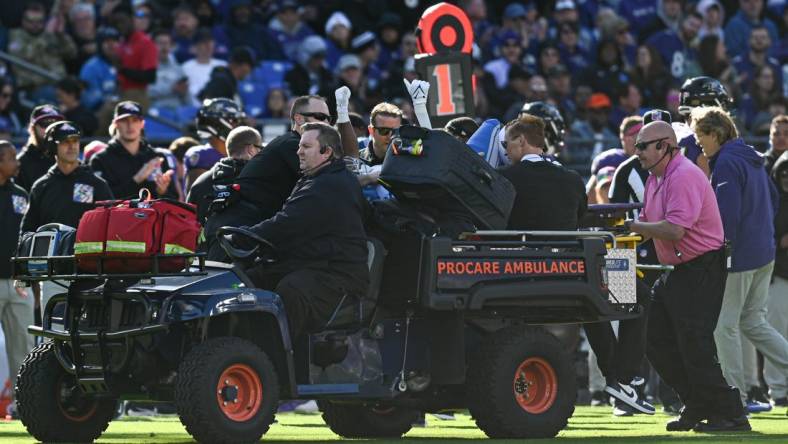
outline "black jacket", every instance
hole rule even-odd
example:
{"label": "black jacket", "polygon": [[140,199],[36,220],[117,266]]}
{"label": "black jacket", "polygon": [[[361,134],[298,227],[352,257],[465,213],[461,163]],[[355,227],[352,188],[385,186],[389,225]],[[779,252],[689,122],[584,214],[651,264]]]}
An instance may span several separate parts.
{"label": "black jacket", "polygon": [[214,185],[228,185],[233,184],[247,162],[246,160],[240,160],[227,157],[221,159],[208,170],[199,176],[192,185],[187,197],[187,202],[197,205],[197,213],[199,222],[204,225],[205,221],[208,216],[208,209],[210,205],[217,196],[214,189]]}
{"label": "black jacket", "polygon": [[20,230],[21,223],[29,202],[27,192],[9,179],[5,184],[0,185],[0,279],[9,279],[12,275],[12,267],[10,262],[10,258],[15,256]]}
{"label": "black jacket", "polygon": [[524,161],[509,166],[499,171],[515,186],[516,196],[507,229],[518,230],[576,230],[580,219],[587,210],[587,198],[583,181],[577,173],[547,161],[532,162]]}
{"label": "black jacket", "polygon": [[257,220],[264,220],[271,217],[282,208],[285,201],[291,193],[300,176],[299,160],[297,154],[300,136],[297,132],[291,131],[272,141],[248,162],[239,175],[237,182],[240,186],[240,191],[242,200],[256,206],[259,212]]}
{"label": "black jacket", "polygon": [[156,157],[162,157],[161,169],[163,173],[170,169],[166,158],[161,154],[156,152],[152,146],[143,140],[137,154],[133,156],[127,151],[117,139],[112,139],[105,150],[93,156],[90,161],[90,166],[96,174],[107,182],[114,196],[119,199],[136,198],[142,188],[147,188],[154,197],[168,197],[178,199],[174,176],[164,196],[158,196],[155,181],[149,178],[138,185],[132,178],[148,161]]}
{"label": "black jacket", "polygon": [[22,222],[22,231],[34,231],[41,226],[50,223],[60,223],[76,228],[83,213],[93,208],[93,202],[113,199],[113,195],[107,183],[95,175],[91,169],[85,166],[81,166],[68,175],[64,175],[60,169],[55,164],[47,173],[34,184],[30,194],[30,207]]}
{"label": "black jacket", "polygon": [[345,168],[344,161],[336,160],[312,175],[304,176],[297,184],[281,210],[272,217],[249,228],[272,244],[281,260],[276,266],[277,272],[285,273],[306,268],[332,272],[348,284],[347,288],[359,289],[358,284],[366,287],[368,280],[366,237],[363,221],[363,216],[367,205],[355,176]]}
{"label": "black jacket", "polygon": [[[775,234],[777,246],[774,271],[774,275],[779,276],[788,280],[788,248],[784,248],[780,247],[780,239],[788,233],[788,190],[783,189],[779,181],[779,177],[780,173],[788,168],[788,152],[782,154],[776,161],[772,170],[772,178],[777,182],[777,186],[780,196],[780,204],[775,219]],[[783,296],[788,297],[788,295]]]}
{"label": "black jacket", "polygon": [[199,94],[199,98],[202,100],[213,98],[226,98],[235,100],[238,93],[238,82],[227,66],[217,66],[212,71],[209,80]]}
{"label": "black jacket", "polygon": [[15,183],[24,189],[29,192],[33,186],[34,182],[47,173],[48,169],[53,166],[55,162],[53,157],[49,155],[35,145],[30,144],[24,147],[23,151],[19,154],[18,159],[20,163],[18,176],[14,179]]}

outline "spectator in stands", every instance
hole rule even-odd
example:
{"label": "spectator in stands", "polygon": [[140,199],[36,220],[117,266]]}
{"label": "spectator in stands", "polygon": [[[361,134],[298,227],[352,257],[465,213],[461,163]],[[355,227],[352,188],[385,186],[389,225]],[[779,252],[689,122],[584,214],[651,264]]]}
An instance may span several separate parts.
{"label": "spectator in stands", "polygon": [[554,29],[560,30],[566,25],[570,25],[576,32],[578,41],[578,45],[584,52],[591,52],[595,45],[595,38],[591,30],[586,27],[581,23],[579,11],[574,0],[558,0],[555,5],[555,9],[553,15]]}
{"label": "spectator in stands", "polygon": [[725,21],[725,10],[721,3],[717,0],[701,0],[697,5],[696,10],[703,18],[703,22],[698,34],[700,38],[713,35],[724,41],[724,32],[722,26]]}
{"label": "spectator in stands", "polygon": [[611,97],[615,95],[617,91],[630,82],[630,78],[628,74],[625,70],[625,65],[620,48],[613,39],[600,41],[597,47],[596,63],[583,75],[583,80],[590,84],[595,91],[604,93]]}
{"label": "spectator in stands", "polygon": [[357,36],[352,40],[351,45],[354,54],[356,54],[361,62],[361,70],[364,75],[366,87],[367,98],[378,91],[381,86],[382,73],[375,63],[380,53],[380,48],[375,36],[372,32],[368,31]]}
{"label": "spectator in stands", "polygon": [[5,127],[7,131],[13,135],[20,135],[24,132],[24,127],[19,118],[20,114],[14,98],[14,87],[10,79],[0,76],[0,123]]}
{"label": "spectator in stands", "polygon": [[326,68],[326,62],[325,62],[327,47],[324,40],[320,37],[316,35],[312,35],[303,40],[298,51],[298,62],[285,76],[285,81],[291,95],[298,96],[317,93],[331,88],[334,82],[333,74]]}
{"label": "spectator in stands", "polygon": [[[769,137],[769,148],[764,154],[765,164],[767,172],[771,174],[774,166],[777,160],[788,148],[788,116],[784,114],[775,116],[771,122]],[[779,192],[780,184],[776,183]]]}
{"label": "spectator in stands", "polygon": [[45,141],[44,137],[46,128],[51,124],[58,121],[63,120],[63,116],[55,106],[47,104],[38,106],[31,111],[28,127],[28,140],[22,151],[18,157],[20,169],[15,181],[20,186],[26,190],[29,191],[36,180],[45,174],[54,163],[54,158],[45,150]]}
{"label": "spectator in stands", "polygon": [[183,63],[182,67],[188,81],[189,94],[193,104],[197,105],[201,102],[200,97],[200,93],[208,82],[215,67],[226,66],[227,62],[213,57],[215,45],[214,38],[210,30],[206,29],[199,29],[194,40],[193,51],[195,57]]}
{"label": "spectator in stands", "polygon": [[[359,113],[364,113],[367,108],[367,86],[363,72],[361,60],[355,54],[346,54],[340,58],[337,68],[337,85],[335,89],[343,86],[347,86],[351,90],[350,109]],[[324,95],[329,95],[330,90],[325,90],[320,93]]]}
{"label": "spectator in stands", "polygon": [[88,60],[81,68],[79,77],[87,86],[82,100],[86,106],[92,110],[98,110],[104,103],[115,101],[117,94],[117,71],[115,66],[118,55],[118,47],[121,36],[115,28],[103,27],[97,31],[97,40],[99,47],[99,52]]}
{"label": "spectator in stands", "polygon": [[141,3],[137,1],[134,2],[134,11],[133,25],[135,30],[148,34],[150,34],[153,21],[153,11],[150,5],[144,1]]}
{"label": "spectator in stands", "polygon": [[627,83],[619,86],[614,92],[615,106],[611,112],[610,117],[610,126],[614,128],[619,128],[623,120],[628,116],[637,115],[641,115],[642,96],[639,89],[635,83]]}
{"label": "spectator in stands", "polygon": [[681,18],[678,29],[666,29],[650,36],[646,43],[654,47],[659,53],[665,66],[669,67],[670,73],[676,81],[680,81],[688,77],[693,77],[699,75],[699,69],[697,65],[697,54],[691,45],[693,41],[697,36],[702,22],[700,15],[696,12],[692,12]]}
{"label": "spectator in stands", "polygon": [[739,114],[737,117],[743,121],[747,130],[751,132],[757,130],[756,124],[757,120],[763,122],[763,118],[758,114],[768,114],[769,105],[773,98],[781,95],[781,85],[776,82],[777,74],[774,68],[770,65],[764,65],[759,67],[755,68],[753,81],[751,83],[748,94],[743,97],[739,106]]}
{"label": "spectator in stands", "polygon": [[660,56],[656,49],[650,45],[645,44],[638,47],[637,52],[636,63],[632,71],[632,80],[639,88],[643,96],[645,105],[652,107],[664,107],[665,99],[664,93],[671,81]]}
{"label": "spectator in stands", "polygon": [[486,74],[483,80],[483,85],[490,99],[491,104],[499,113],[503,113],[511,103],[510,99],[502,95],[508,84],[509,78],[509,72],[513,66],[518,66],[522,68],[522,49],[519,35],[513,31],[508,31],[501,36],[502,45],[498,48],[502,56],[483,65]]}
{"label": "spectator in stands", "polygon": [[702,75],[715,78],[725,85],[726,89],[734,95],[738,96],[739,87],[737,78],[739,74],[730,61],[722,38],[715,34],[711,34],[701,38],[698,47],[698,60]]}
{"label": "spectator in stands", "polygon": [[90,158],[90,166],[97,175],[107,181],[114,196],[120,199],[136,197],[141,189],[146,188],[156,197],[178,198],[176,186],[172,179],[174,172],[170,170],[166,157],[154,149],[143,137],[143,131],[145,124],[143,109],[139,104],[131,101],[123,101],[116,105],[109,133],[112,137],[106,149]]}
{"label": "spectator in stands", "polygon": [[261,117],[265,118],[280,119],[287,119],[288,115],[286,110],[286,106],[288,101],[288,96],[283,88],[274,87],[269,90],[266,99],[266,105],[264,113]]}
{"label": "spectator in stands", "polygon": [[81,131],[81,135],[86,136],[92,136],[98,128],[98,122],[94,114],[81,103],[81,96],[83,88],[82,84],[78,79],[69,76],[62,79],[56,83],[56,94],[59,107],[66,120],[74,122]]}
{"label": "spectator in stands", "polygon": [[559,51],[561,55],[562,62],[569,68],[570,72],[578,74],[586,71],[590,67],[592,62],[591,57],[587,51],[579,46],[578,34],[580,29],[576,24],[567,23],[560,26],[558,30]]}
{"label": "spectator in stands", "polygon": [[777,190],[765,169],[763,159],[759,153],[740,139],[734,122],[726,111],[718,107],[702,107],[691,110],[691,126],[711,168],[711,184],[715,191],[725,235],[732,252],[728,264],[728,273],[721,310],[714,334],[720,365],[728,382],[739,389],[742,403],[746,405],[747,389],[743,372],[741,340],[742,334],[768,359],[779,368],[784,377],[788,377],[788,341],[769,325],[765,318],[769,283],[773,269],[776,249],[773,223],[779,202]]}
{"label": "spectator in stands", "polygon": [[95,55],[99,52],[97,41],[97,30],[94,6],[87,3],[77,3],[72,6],[68,12],[68,30],[77,48],[77,56],[67,62],[67,71],[71,74],[77,74],[87,60]]}
{"label": "spectator in stands", "polygon": [[182,67],[177,61],[172,53],[173,43],[171,34],[166,29],[160,29],[154,32],[153,37],[157,48],[158,60],[156,82],[148,87],[148,94],[153,107],[160,108],[176,108],[191,104],[192,100],[189,94],[189,81]]}
{"label": "spectator in stands", "polygon": [[351,50],[351,33],[353,28],[351,23],[345,14],[337,10],[330,16],[325,25],[325,32],[327,40],[326,62],[328,66],[336,66],[340,58]]}
{"label": "spectator in stands", "polygon": [[[34,1],[27,4],[24,10],[21,28],[12,29],[9,34],[8,52],[13,55],[41,68],[57,77],[63,77],[66,73],[65,62],[77,56],[77,49],[72,39],[65,32],[65,23],[61,20],[52,21],[45,29],[45,23],[47,19],[47,12],[43,4]],[[54,99],[54,90],[51,85],[50,79],[21,68],[14,67],[17,88],[32,95],[33,100],[41,99],[48,100]]]}
{"label": "spectator in stands", "polygon": [[585,120],[578,119],[573,122],[570,128],[573,136],[583,139],[593,144],[592,147],[591,155],[595,156],[600,153],[612,142],[615,141],[615,136],[609,127],[609,116],[612,106],[612,104],[608,96],[603,93],[593,93],[588,99],[585,105],[588,112]]}
{"label": "spectator in stands", "polygon": [[657,10],[659,3],[651,0],[630,0],[618,2],[618,8],[617,12],[629,23],[636,33],[635,37],[639,42],[644,40],[649,34],[645,33],[651,26],[655,20],[658,20]]}
{"label": "spectator in stands", "polygon": [[560,53],[556,44],[552,42],[547,42],[541,46],[538,59],[537,72],[544,76],[548,76],[548,74],[552,68],[561,63]]}
{"label": "spectator in stands", "polygon": [[228,66],[217,66],[211,73],[210,79],[198,96],[202,100],[222,97],[232,99],[240,103],[238,96],[238,83],[250,75],[255,64],[254,55],[250,49],[245,47],[238,47],[232,50]]}
{"label": "spectator in stands", "polygon": [[397,56],[400,45],[401,36],[400,31],[402,27],[402,21],[398,14],[391,12],[387,12],[382,14],[380,19],[377,24],[377,34],[380,39],[380,49],[376,64],[378,68],[381,72],[385,72],[391,63]]}
{"label": "spectator in stands", "polygon": [[[771,142],[773,151],[777,145],[782,145],[783,153],[775,162],[770,176],[776,184],[780,197],[779,207],[775,220],[776,256],[774,270],[769,291],[766,317],[771,326],[784,337],[788,337],[788,155],[785,150],[788,146],[788,117],[783,115],[773,120]],[[783,407],[788,406],[788,380],[783,372],[769,360],[765,359],[763,367],[763,376],[769,388],[769,393],[775,405]]]}
{"label": "spectator in stands", "polygon": [[235,48],[244,46],[253,49],[256,60],[280,60],[284,59],[284,55],[280,46],[272,39],[266,26],[255,17],[252,10],[252,2],[249,0],[236,0],[230,2],[229,15],[224,29],[227,35],[229,44],[231,50]]}
{"label": "spectator in stands", "polygon": [[[34,324],[33,311],[33,299],[27,288],[11,279],[13,274],[11,258],[17,255],[16,248],[22,219],[28,207],[28,193],[23,189],[14,183],[13,179],[16,175],[19,167],[14,146],[6,140],[0,140],[0,240],[0,312],[0,321],[4,334],[5,350],[11,387],[15,387],[16,376],[23,361],[33,346],[33,336],[26,333],[27,326]],[[9,411],[0,414],[11,413],[13,418],[15,412]]]}
{"label": "spectator in stands", "polygon": [[758,68],[768,64],[776,75],[775,82],[782,90],[782,70],[781,63],[776,59],[769,56],[769,52],[772,45],[772,41],[767,28],[763,24],[759,24],[752,27],[749,37],[748,46],[748,51],[735,56],[732,61],[738,75],[739,82],[739,86],[742,91],[748,91],[756,76],[754,71]]}
{"label": "spectator in stands", "polygon": [[276,40],[284,55],[288,59],[292,61],[297,61],[298,57],[297,53],[300,43],[307,37],[315,33],[301,18],[298,11],[299,3],[294,0],[277,0],[275,3],[275,15],[269,23],[269,26],[272,37]]}
{"label": "spectator in stands", "polygon": [[529,81],[535,76],[530,72],[518,65],[513,65],[508,71],[508,80],[505,89],[501,91],[502,98],[499,102],[506,105],[503,117],[504,121],[509,121],[515,118],[524,104],[530,100],[531,93]]}
{"label": "spectator in stands", "polygon": [[656,17],[650,23],[640,30],[641,42],[650,36],[662,31],[669,30],[678,32],[680,26],[680,22],[683,16],[682,5],[683,0],[664,0],[660,3],[657,3]]}
{"label": "spectator in stands", "polygon": [[739,0],[739,9],[737,13],[733,15],[725,26],[724,36],[725,38],[725,45],[730,54],[744,54],[747,50],[747,41],[753,28],[758,25],[765,26],[772,42],[776,41],[780,38],[775,25],[769,18],[762,18],[763,6],[763,0]]}
{"label": "spectator in stands", "polygon": [[141,31],[134,30],[131,9],[125,6],[118,6],[112,11],[111,22],[121,35],[121,42],[118,48],[118,58],[116,64],[118,75],[118,87],[121,100],[131,100],[137,102],[145,109],[149,108],[149,99],[147,95],[147,87],[155,81],[158,62],[156,47],[151,38]]}
{"label": "spectator in stands", "polygon": [[194,10],[185,4],[181,4],[173,10],[172,16],[173,20],[173,38],[175,46],[174,55],[178,62],[182,63],[194,57],[193,49],[194,41],[198,30],[199,22]]}

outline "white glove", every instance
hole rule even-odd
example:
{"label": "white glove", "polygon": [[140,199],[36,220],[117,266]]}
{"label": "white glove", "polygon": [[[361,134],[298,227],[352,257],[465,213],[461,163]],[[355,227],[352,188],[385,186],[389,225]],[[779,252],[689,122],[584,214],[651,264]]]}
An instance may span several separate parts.
{"label": "white glove", "polygon": [[421,127],[431,129],[431,124],[426,105],[430,86],[428,82],[421,80],[414,80],[410,83],[407,79],[403,79],[410,96],[411,96],[414,108],[414,112]]}
{"label": "white glove", "polygon": [[351,96],[351,91],[347,86],[343,86],[335,90],[336,103],[337,111],[337,124],[342,123],[349,122],[349,100]]}
{"label": "white glove", "polygon": [[429,90],[430,86],[429,82],[424,81],[416,79],[411,82],[410,83],[407,79],[403,79],[407,89],[412,99],[414,106],[422,104],[426,104]]}

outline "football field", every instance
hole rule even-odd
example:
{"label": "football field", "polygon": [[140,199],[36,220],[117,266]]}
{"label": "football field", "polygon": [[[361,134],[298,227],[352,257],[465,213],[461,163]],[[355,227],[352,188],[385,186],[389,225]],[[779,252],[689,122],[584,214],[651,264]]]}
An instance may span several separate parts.
{"label": "football field", "polygon": [[[558,441],[600,444],[607,443],[753,443],[788,443],[788,418],[785,414],[785,408],[779,408],[770,413],[752,414],[751,421],[754,431],[749,433],[702,434],[692,432],[682,433],[666,433],[663,425],[670,417],[659,413],[651,417],[643,415],[626,418],[614,418],[610,408],[578,407],[567,428],[559,434]],[[175,416],[162,416],[157,418],[141,417],[126,417],[112,423],[98,442],[123,444],[152,443],[186,443],[192,441]],[[404,440],[374,440],[379,443],[389,442],[443,444],[473,440],[486,439],[485,435],[477,429],[470,416],[461,414],[453,421],[443,421],[427,414],[427,428],[414,428],[406,435]],[[262,441],[271,443],[302,442],[320,442],[335,441],[341,439],[327,428],[319,415],[300,415],[289,413],[277,415],[278,421],[264,437]],[[0,444],[36,442],[27,433],[19,421],[2,421],[0,425]],[[495,442],[524,442],[518,440]],[[542,442],[547,440],[534,440],[528,442]]]}

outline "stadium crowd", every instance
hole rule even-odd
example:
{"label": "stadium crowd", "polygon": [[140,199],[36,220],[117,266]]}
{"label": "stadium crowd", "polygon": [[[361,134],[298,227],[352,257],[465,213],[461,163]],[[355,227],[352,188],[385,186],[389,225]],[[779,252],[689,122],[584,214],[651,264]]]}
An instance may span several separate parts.
{"label": "stadium crowd", "polygon": [[[62,176],[96,173],[102,180],[69,196],[77,203],[103,196],[127,197],[146,187],[156,195],[197,202],[205,196],[189,193],[209,179],[216,185],[243,182],[240,199],[256,207],[249,226],[277,213],[300,176],[294,159],[274,156],[298,142],[304,124],[309,131],[325,131],[314,122],[337,122],[344,152],[363,186],[375,183],[392,131],[404,122],[423,123],[414,89],[417,19],[428,5],[418,1],[169,0],[1,2],[0,49],[11,57],[0,57],[0,140],[29,138],[16,183],[30,194],[30,208],[57,212],[58,199],[42,188]],[[600,0],[540,2],[507,2],[463,0],[457,2],[470,18],[474,33],[475,116],[510,122],[529,112],[549,121],[528,106],[536,101],[551,104],[568,137],[584,141],[583,147],[569,144],[556,156],[563,161],[583,150],[592,174],[584,190],[589,204],[609,202],[624,161],[650,148],[639,146],[639,131],[650,123],[640,116],[652,109],[664,110],[648,120],[679,121],[689,116],[682,108],[685,80],[705,75],[716,80],[710,104],[733,113],[732,131],[718,137],[711,127],[693,126],[691,131],[718,139],[701,141],[704,153],[741,137],[769,138],[756,148],[766,152],[771,187],[785,204],[788,137],[788,31],[788,9],[783,1]],[[776,251],[765,263],[754,264],[752,269],[774,267],[774,279],[760,279],[757,307],[765,307],[771,284],[770,321],[785,336],[786,230],[784,206],[763,213],[777,218]],[[724,351],[723,374],[743,393],[742,403],[752,412],[771,408],[758,375],[753,346]],[[764,370],[773,404],[787,406],[785,339],[754,337],[765,328],[759,316],[749,331],[742,320],[742,332],[768,357]],[[288,133],[269,144],[252,128],[270,119],[288,120]],[[466,141],[479,124],[465,121],[446,128]],[[0,192],[13,169],[1,145]],[[715,337],[740,341],[737,318]],[[45,222],[46,217],[28,212],[20,224],[31,229]],[[524,144],[519,157],[540,156],[542,142]],[[604,391],[611,384],[602,378],[593,401],[606,404]],[[738,307],[723,306],[724,320],[750,306],[743,300]],[[272,183],[283,188],[249,196],[242,193]],[[666,394],[662,400],[668,412],[678,413],[677,400]],[[79,154],[73,147],[78,138],[96,139]],[[335,145],[328,154],[321,144],[319,154],[329,162],[339,155]],[[714,171],[697,152],[691,160],[707,172]],[[24,213],[18,197],[10,200],[16,215]],[[364,194],[379,197],[383,189],[365,187]],[[167,150],[152,145],[152,140],[170,143]],[[621,415],[637,412],[616,404]],[[34,148],[46,142],[52,146],[43,151]],[[63,119],[76,125],[54,125]],[[273,172],[273,161],[283,163]]]}

